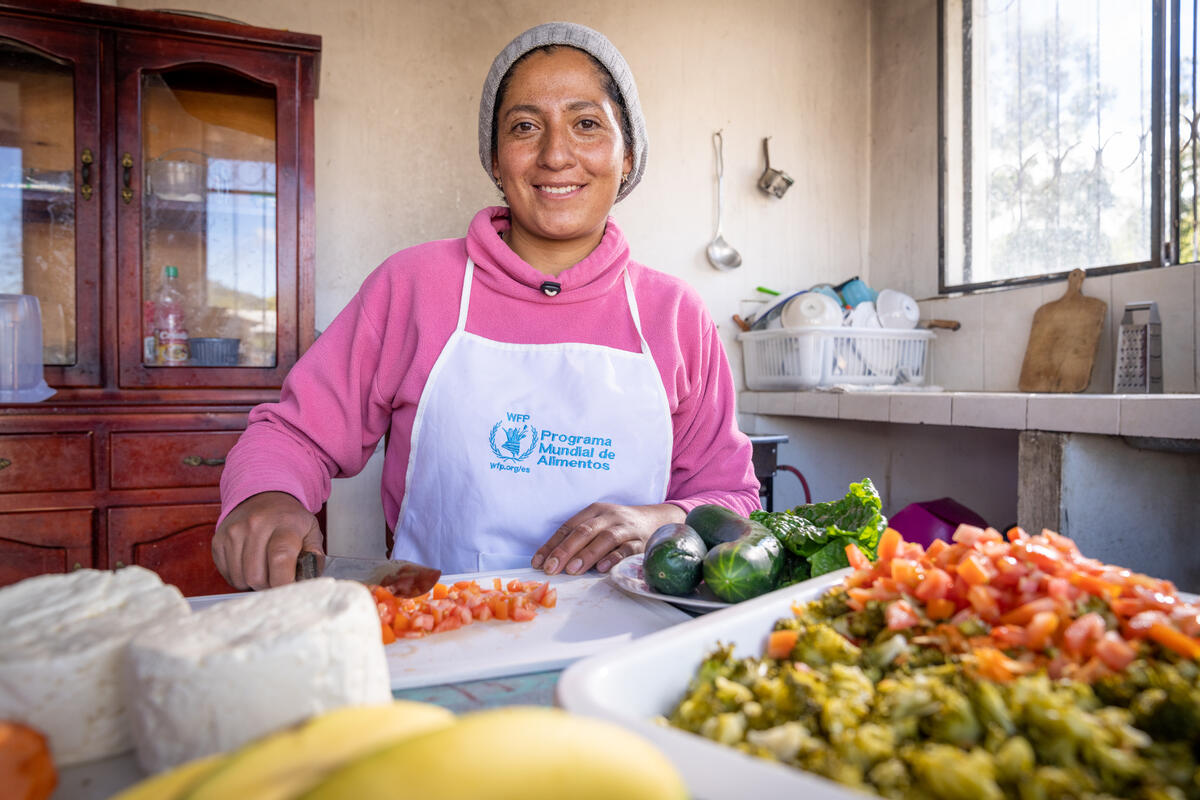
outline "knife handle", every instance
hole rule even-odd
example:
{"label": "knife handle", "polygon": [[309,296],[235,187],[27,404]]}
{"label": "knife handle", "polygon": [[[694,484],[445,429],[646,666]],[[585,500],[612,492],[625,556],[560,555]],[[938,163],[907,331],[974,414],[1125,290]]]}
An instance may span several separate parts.
{"label": "knife handle", "polygon": [[301,551],[297,559],[296,565],[295,580],[298,581],[319,577],[321,573],[318,563],[318,553],[311,551]]}

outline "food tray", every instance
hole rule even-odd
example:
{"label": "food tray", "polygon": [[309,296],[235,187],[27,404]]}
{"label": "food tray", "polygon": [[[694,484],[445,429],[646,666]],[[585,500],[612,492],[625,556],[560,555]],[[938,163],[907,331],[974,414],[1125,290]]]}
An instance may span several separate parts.
{"label": "food tray", "polygon": [[579,661],[566,669],[556,687],[557,704],[572,712],[611,720],[651,740],[675,764],[685,779],[691,796],[705,800],[738,799],[747,797],[750,786],[757,797],[803,797],[807,800],[861,800],[865,795],[814,774],[751,756],[687,732],[654,723],[655,716],[666,715],[683,696],[699,664],[719,643],[734,644],[737,657],[761,655],[775,620],[790,615],[792,604],[814,600],[852,571],[844,569],[749,600],[655,633],[611,651]]}
{"label": "food tray", "polygon": [[923,385],[926,379],[929,343],[934,337],[933,331],[837,327],[802,328],[743,332],[737,336],[742,343],[746,384],[750,390],[761,391],[825,388],[839,384],[872,385]]}

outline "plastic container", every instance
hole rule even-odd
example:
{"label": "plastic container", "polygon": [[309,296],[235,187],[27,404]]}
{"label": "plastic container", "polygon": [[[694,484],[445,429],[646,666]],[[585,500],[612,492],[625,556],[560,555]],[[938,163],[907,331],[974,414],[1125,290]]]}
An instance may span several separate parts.
{"label": "plastic container", "polygon": [[188,339],[188,343],[192,365],[205,366],[236,366],[238,362],[238,355],[240,342],[239,338],[199,337]]}
{"label": "plastic container", "polygon": [[56,393],[44,380],[43,363],[42,326],[39,300],[36,296],[20,294],[0,294],[0,403],[24,403],[41,401]]}
{"label": "plastic container", "polygon": [[839,327],[813,327],[802,329],[741,332],[738,337],[743,346],[743,358],[747,388],[757,391],[789,391],[828,387],[839,384],[874,385],[925,384],[928,359],[928,347],[935,334],[927,330],[894,330]]}

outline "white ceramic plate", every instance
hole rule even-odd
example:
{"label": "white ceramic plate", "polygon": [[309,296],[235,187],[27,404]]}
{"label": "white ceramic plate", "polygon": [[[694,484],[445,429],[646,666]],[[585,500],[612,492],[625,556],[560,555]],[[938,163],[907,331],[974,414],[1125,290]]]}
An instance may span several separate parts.
{"label": "white ceramic plate", "polygon": [[735,646],[738,657],[762,654],[767,636],[777,619],[792,615],[792,605],[815,599],[852,572],[847,568],[754,598],[649,635],[632,643],[579,661],[564,670],[556,686],[556,702],[568,711],[611,720],[649,739],[673,762],[685,779],[691,796],[708,800],[740,800],[752,794],[757,797],[801,797],[812,800],[861,800],[865,795],[811,773],[755,757],[688,732],[654,723],[655,716],[667,714],[684,695],[699,664],[720,642]]}
{"label": "white ceramic plate", "polygon": [[698,589],[689,596],[675,596],[656,592],[645,581],[643,569],[643,554],[636,554],[625,558],[610,570],[609,577],[619,588],[633,595],[659,600],[700,611],[711,611],[731,605],[720,600],[702,583]]}

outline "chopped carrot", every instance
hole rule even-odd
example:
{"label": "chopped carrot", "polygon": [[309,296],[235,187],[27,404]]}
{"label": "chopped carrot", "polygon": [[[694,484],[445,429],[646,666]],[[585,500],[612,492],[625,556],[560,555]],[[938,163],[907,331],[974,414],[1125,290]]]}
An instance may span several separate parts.
{"label": "chopped carrot", "polygon": [[798,639],[798,630],[776,630],[769,635],[767,644],[766,653],[768,657],[779,660],[790,658],[791,654]]}
{"label": "chopped carrot", "polygon": [[1167,624],[1157,621],[1148,628],[1148,635],[1150,639],[1186,658],[1195,660],[1200,657],[1200,642],[1184,634]]}

